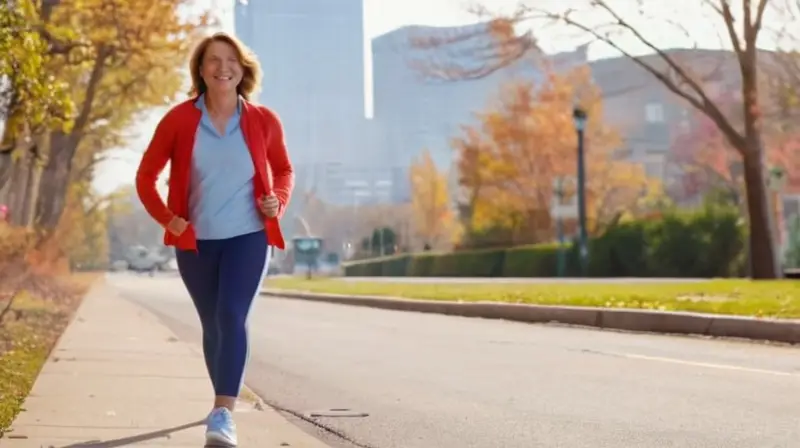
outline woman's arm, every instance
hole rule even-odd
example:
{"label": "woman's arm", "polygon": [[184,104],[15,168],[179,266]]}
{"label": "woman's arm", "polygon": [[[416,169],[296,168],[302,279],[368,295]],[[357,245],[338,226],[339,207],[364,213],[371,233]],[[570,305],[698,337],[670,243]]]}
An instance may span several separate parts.
{"label": "woman's arm", "polygon": [[141,159],[136,176],[136,190],[142,204],[151,217],[161,225],[166,228],[174,216],[159,194],[156,186],[157,180],[167,163],[171,158],[175,135],[174,127],[168,123],[169,114],[160,121],[150,142]]}
{"label": "woman's arm", "polygon": [[264,108],[264,115],[268,122],[267,125],[268,129],[267,156],[268,164],[272,173],[273,183],[273,192],[280,202],[277,218],[281,218],[287,207],[291,198],[294,186],[294,174],[292,165],[290,161],[285,143],[284,131],[280,120],[276,114],[268,109]]}

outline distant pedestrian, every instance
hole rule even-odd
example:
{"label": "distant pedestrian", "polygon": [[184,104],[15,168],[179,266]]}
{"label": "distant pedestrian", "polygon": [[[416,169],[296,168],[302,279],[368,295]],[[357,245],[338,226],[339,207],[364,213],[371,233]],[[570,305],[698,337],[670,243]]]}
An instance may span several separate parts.
{"label": "distant pedestrian", "polygon": [[[249,350],[246,324],[249,311],[267,271],[271,245],[284,250],[284,241],[278,221],[288,206],[294,183],[294,175],[284,142],[282,125],[274,111],[250,101],[260,82],[261,72],[255,56],[234,37],[224,33],[217,33],[200,42],[190,60],[192,83],[191,98],[171,109],[160,121],[140,163],[136,180],[137,192],[148,213],[165,228],[164,244],[176,247],[176,259],[180,275],[197,310],[203,333],[203,349],[207,368],[215,393],[213,407],[207,419],[206,440],[211,445],[237,446],[237,438],[232,413],[241,388]],[[157,190],[156,180],[170,161],[168,198],[165,205]]]}

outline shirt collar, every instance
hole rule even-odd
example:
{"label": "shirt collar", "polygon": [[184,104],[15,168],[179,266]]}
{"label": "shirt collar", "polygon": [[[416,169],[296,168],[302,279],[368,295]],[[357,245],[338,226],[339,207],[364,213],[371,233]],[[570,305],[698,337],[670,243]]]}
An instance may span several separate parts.
{"label": "shirt collar", "polygon": [[[195,102],[195,107],[201,111],[205,116],[208,112],[205,101],[205,94],[203,93],[198,96]],[[242,111],[243,104],[244,98],[239,94],[237,104],[236,115],[240,115]]]}

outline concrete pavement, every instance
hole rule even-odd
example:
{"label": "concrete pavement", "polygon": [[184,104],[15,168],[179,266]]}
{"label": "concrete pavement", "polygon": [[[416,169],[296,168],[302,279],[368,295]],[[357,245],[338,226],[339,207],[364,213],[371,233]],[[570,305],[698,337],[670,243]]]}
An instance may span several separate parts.
{"label": "concrete pavement", "polygon": [[[267,402],[295,412],[301,419],[291,419],[309,432],[327,428],[319,434],[331,447],[411,448],[797,448],[800,437],[800,398],[800,349],[781,345],[621,332],[396,311],[267,297],[258,300],[251,316],[251,358],[246,381]],[[199,328],[190,302],[178,278],[144,278],[122,275],[109,278],[125,297],[154,310],[182,339],[199,341]],[[333,408],[351,409],[353,417],[312,417],[312,412]]]}
{"label": "concrete pavement", "polygon": [[[212,393],[199,348],[181,341],[153,315],[132,303],[120,298],[112,287],[101,281],[93,287],[41,372],[25,404],[25,409],[12,425],[12,431],[0,443],[3,448],[50,448],[139,446],[144,447],[196,447],[204,442],[203,419],[209,410]],[[288,422],[272,409],[259,410],[251,403],[243,403],[235,414],[239,429],[240,446],[258,448],[288,447],[323,448],[327,446]]]}

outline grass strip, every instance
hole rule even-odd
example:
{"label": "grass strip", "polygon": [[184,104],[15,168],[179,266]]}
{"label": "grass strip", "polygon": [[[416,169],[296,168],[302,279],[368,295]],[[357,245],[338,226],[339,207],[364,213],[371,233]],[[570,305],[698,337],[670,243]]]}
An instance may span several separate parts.
{"label": "grass strip", "polygon": [[623,308],[669,311],[677,311],[778,318],[800,318],[800,281],[759,281],[718,279],[698,282],[669,282],[647,283],[567,282],[505,283],[488,279],[486,283],[441,283],[437,284],[393,282],[349,281],[331,278],[307,279],[300,277],[269,278],[264,287],[276,289],[361,296],[385,296],[416,299],[473,302],[481,301],[547,305]]}

